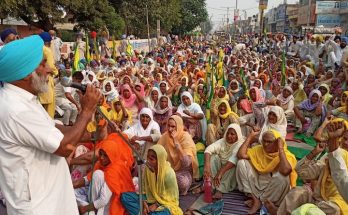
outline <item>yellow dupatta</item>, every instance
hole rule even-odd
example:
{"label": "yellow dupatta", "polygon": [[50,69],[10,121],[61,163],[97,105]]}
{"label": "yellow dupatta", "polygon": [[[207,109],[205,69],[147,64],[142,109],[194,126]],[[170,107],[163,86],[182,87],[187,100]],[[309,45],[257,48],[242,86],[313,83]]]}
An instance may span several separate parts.
{"label": "yellow dupatta", "polygon": [[327,92],[323,97],[323,101],[327,106],[329,102],[332,97],[332,95],[330,93],[330,87],[326,84],[322,84],[317,88],[321,87],[325,87],[327,91]]}
{"label": "yellow dupatta", "polygon": [[[324,174],[320,185],[320,189],[322,198],[326,201],[330,201],[334,202],[339,206],[341,210],[341,214],[348,214],[348,205],[339,193],[335,184],[334,183],[330,173],[330,170],[328,160],[326,160],[326,165],[324,170]],[[348,166],[348,153],[345,149],[340,149],[340,153],[342,157],[345,162],[346,166]]]}
{"label": "yellow dupatta", "polygon": [[[248,150],[247,153],[253,166],[259,173],[264,174],[270,173],[275,171],[280,161],[279,154],[279,152],[271,153],[269,153],[265,152],[262,145],[257,145]],[[284,149],[286,157],[292,168],[292,171],[289,176],[290,180],[290,184],[292,188],[296,186],[297,174],[295,170],[295,168],[297,161],[294,155],[289,151],[288,151],[286,143],[284,139]],[[281,137],[280,133],[276,131],[271,129],[272,130],[268,130],[273,133],[273,134],[276,139],[280,137]]]}
{"label": "yellow dupatta", "polygon": [[217,85],[220,86],[224,86],[223,83],[224,85],[223,81],[223,77],[224,73],[223,68],[223,62],[221,62],[217,63],[217,67],[216,65],[217,71],[218,82]]}
{"label": "yellow dupatta", "polygon": [[153,150],[157,156],[157,161],[158,167],[157,178],[155,172],[151,172],[146,166],[144,177],[145,180],[144,187],[148,203],[153,203],[158,202],[161,206],[156,209],[156,211],[161,211],[165,208],[169,209],[170,213],[174,215],[182,215],[183,213],[179,206],[179,192],[175,173],[170,164],[167,160],[167,153],[163,146],[159,145],[154,145],[148,150]]}
{"label": "yellow dupatta", "polygon": [[[121,123],[122,123],[123,113],[123,112],[121,109],[120,112],[117,112],[114,106],[116,102],[119,102],[119,99],[114,99],[116,100],[112,101],[112,106],[111,104],[112,108],[111,111],[110,111],[108,116],[110,120],[115,121]],[[132,124],[132,117],[131,113],[126,110],[128,115],[128,119],[127,119],[131,126]]]}
{"label": "yellow dupatta", "polygon": [[341,105],[338,109],[340,112],[347,113],[347,109],[346,102],[343,102],[342,99],[344,94],[347,98],[348,100],[348,91],[344,91],[342,94],[341,99]]}
{"label": "yellow dupatta", "polygon": [[307,99],[307,96],[304,90],[300,88],[301,89],[296,90],[293,95],[294,97],[294,101],[295,105],[297,105],[301,103],[303,101]]}
{"label": "yellow dupatta", "polygon": [[226,100],[221,100],[217,105],[217,110],[219,106],[224,103],[226,106],[226,113],[224,114],[219,114],[219,117],[223,119],[225,119],[231,115],[235,118],[238,119],[239,119],[239,115],[232,111],[232,110],[229,104]]}

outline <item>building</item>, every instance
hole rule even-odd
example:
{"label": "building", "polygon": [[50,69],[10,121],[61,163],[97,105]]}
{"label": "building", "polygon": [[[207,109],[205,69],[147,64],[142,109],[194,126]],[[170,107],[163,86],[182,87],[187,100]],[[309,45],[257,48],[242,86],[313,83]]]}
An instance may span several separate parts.
{"label": "building", "polygon": [[287,11],[287,15],[289,27],[289,33],[294,34],[298,34],[300,30],[299,26],[297,25],[298,17],[299,8],[299,4],[294,4],[293,6],[289,7]]}
{"label": "building", "polygon": [[266,32],[275,32],[277,31],[276,27],[277,21],[277,8],[273,8],[271,9],[266,13],[265,17],[268,17],[265,20],[265,26]]}
{"label": "building", "polygon": [[18,19],[7,17],[9,18],[3,19],[2,18],[2,23],[0,26],[0,32],[8,28],[12,28],[16,30],[20,37],[24,37],[29,36],[33,34],[37,34],[42,32],[42,30],[33,26],[31,26],[26,23],[22,20],[16,20]]}

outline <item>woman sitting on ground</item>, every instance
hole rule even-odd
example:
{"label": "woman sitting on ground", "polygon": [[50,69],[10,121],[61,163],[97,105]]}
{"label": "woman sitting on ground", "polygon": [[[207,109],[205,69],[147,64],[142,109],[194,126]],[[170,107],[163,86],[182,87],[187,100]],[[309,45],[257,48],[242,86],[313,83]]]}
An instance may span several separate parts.
{"label": "woman sitting on ground", "polygon": [[195,141],[199,142],[202,138],[203,140],[203,134],[205,137],[205,133],[204,135],[203,132],[204,125],[202,124],[207,122],[204,118],[204,114],[201,108],[198,104],[193,102],[193,100],[192,95],[188,92],[187,91],[182,93],[181,98],[182,103],[179,106],[176,113],[178,114],[183,118],[185,127]]}
{"label": "woman sitting on ground", "polygon": [[123,132],[127,134],[131,144],[133,144],[138,151],[144,160],[146,158],[147,150],[158,141],[161,135],[160,130],[158,123],[153,120],[153,116],[152,111],[148,108],[143,108],[140,112],[138,117],[139,121],[135,124]]}
{"label": "woman sitting on ground", "polygon": [[113,100],[111,107],[112,108],[108,115],[110,120],[116,123],[118,127],[122,130],[124,130],[128,128],[128,127],[132,125],[132,118],[131,114],[127,111],[122,103],[119,99],[114,99],[116,100]]}
{"label": "woman sitting on ground", "polygon": [[80,213],[85,215],[90,214],[94,214],[94,210],[99,214],[122,215],[127,214],[125,209],[121,203],[120,197],[122,192],[134,192],[135,190],[132,178],[131,172],[134,162],[132,151],[129,147],[118,134],[112,134],[107,137],[107,139],[101,142],[99,152],[99,161],[95,164],[94,172],[81,179],[74,181],[73,185],[75,189],[75,193],[79,208]]}
{"label": "woman sitting on ground", "polygon": [[160,127],[161,133],[162,135],[167,129],[167,122],[170,116],[172,116],[172,107],[171,100],[166,96],[161,96],[159,100],[159,101],[155,107],[154,114],[154,120],[158,123]]}
{"label": "woman sitting on ground", "polygon": [[222,199],[222,193],[227,193],[234,190],[237,185],[235,168],[237,164],[237,154],[240,147],[244,142],[245,138],[242,136],[241,129],[239,125],[234,123],[228,126],[223,137],[217,141],[207,147],[205,151],[204,174],[205,179],[212,177],[214,178],[213,184],[217,191],[212,198],[218,199]]}
{"label": "woman sitting on ground", "polygon": [[[183,213],[179,206],[179,195],[177,183],[174,170],[172,169],[171,165],[167,160],[167,153],[163,146],[159,145],[154,145],[149,149],[147,157],[148,165],[145,169],[144,176],[144,185],[145,197],[143,203],[143,213],[150,215],[182,215]],[[122,203],[130,215],[131,214],[139,214],[140,207],[139,204],[139,195],[134,192],[126,192],[122,194],[121,199]]]}
{"label": "woman sitting on ground", "polygon": [[184,127],[182,118],[176,115],[174,115],[169,118],[167,127],[167,131],[162,135],[157,144],[163,145],[166,150],[168,154],[168,160],[174,170],[176,174],[179,190],[180,195],[186,195],[192,183],[193,179],[199,179],[198,163],[195,145],[189,133],[184,131]]}
{"label": "woman sitting on ground", "polygon": [[223,137],[227,128],[231,123],[235,123],[239,124],[238,120],[239,116],[231,110],[229,103],[225,100],[222,100],[217,106],[217,110],[211,110],[212,114],[211,118],[212,122],[208,125],[206,139],[206,145],[209,145],[215,142]]}
{"label": "woman sitting on ground", "polygon": [[277,96],[276,99],[271,100],[273,101],[268,101],[267,104],[270,105],[277,105],[282,108],[286,117],[287,121],[295,120],[294,119],[294,102],[293,91],[291,87],[290,86],[286,86],[282,91],[282,93]]}
{"label": "woman sitting on ground", "polygon": [[323,103],[321,97],[321,92],[318,90],[312,90],[312,91],[309,95],[309,99],[308,99],[304,101],[294,108],[294,111],[296,116],[300,121],[302,125],[302,129],[301,132],[305,132],[306,136],[312,136],[317,128],[318,128],[326,116],[326,107]]}
{"label": "woman sitting on ground", "polygon": [[295,187],[296,183],[297,175],[294,169],[296,165],[296,159],[294,155],[289,152],[285,141],[277,131],[269,130],[262,135],[261,143],[251,148],[249,147],[259,138],[259,132],[252,131],[238,151],[238,159],[240,159],[237,164],[236,175],[239,190],[247,194],[251,198],[244,203],[250,207],[248,214],[254,214],[261,208],[262,202],[269,201],[273,203],[274,205],[279,206],[283,199],[290,189],[290,187]]}
{"label": "woman sitting on ground", "polygon": [[287,122],[286,117],[282,108],[278,106],[268,106],[264,108],[262,108],[263,116],[263,121],[260,134],[260,139],[259,139],[261,142],[262,135],[269,130],[272,129],[280,133],[281,137],[286,140],[287,130]]}

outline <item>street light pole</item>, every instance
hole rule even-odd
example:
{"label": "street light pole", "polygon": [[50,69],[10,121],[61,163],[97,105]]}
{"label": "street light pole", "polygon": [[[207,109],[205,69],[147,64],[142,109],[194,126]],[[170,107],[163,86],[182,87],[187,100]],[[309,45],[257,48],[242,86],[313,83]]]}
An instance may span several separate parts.
{"label": "street light pole", "polygon": [[147,27],[148,41],[148,45],[149,53],[151,51],[150,44],[150,31],[149,20],[148,11],[148,7],[146,3],[146,17]]}
{"label": "street light pole", "polygon": [[237,22],[235,21],[237,21],[238,11],[238,0],[236,0],[236,3],[234,15],[234,39],[236,39],[237,26]]}

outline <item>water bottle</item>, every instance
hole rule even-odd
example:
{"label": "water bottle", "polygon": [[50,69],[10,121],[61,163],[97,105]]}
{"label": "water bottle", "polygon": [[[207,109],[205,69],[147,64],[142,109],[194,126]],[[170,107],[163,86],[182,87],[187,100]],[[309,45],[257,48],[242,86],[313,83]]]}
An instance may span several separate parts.
{"label": "water bottle", "polygon": [[210,178],[209,178],[205,180],[204,183],[204,201],[207,203],[212,203],[212,183]]}
{"label": "water bottle", "polygon": [[263,205],[262,206],[260,210],[260,215],[268,215],[268,211],[266,207]]}

